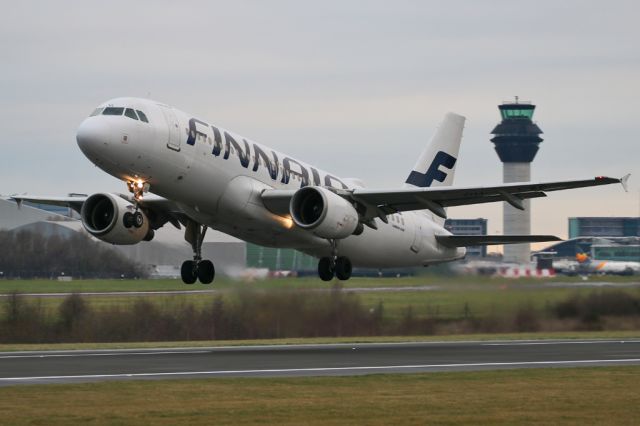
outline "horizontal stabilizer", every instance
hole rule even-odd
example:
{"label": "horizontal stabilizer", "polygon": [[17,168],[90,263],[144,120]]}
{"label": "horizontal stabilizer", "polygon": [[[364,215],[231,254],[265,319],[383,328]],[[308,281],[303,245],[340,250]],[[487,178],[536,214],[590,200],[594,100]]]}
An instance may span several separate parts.
{"label": "horizontal stabilizer", "polygon": [[441,244],[447,247],[463,247],[489,245],[501,245],[508,244],[529,243],[555,241],[562,241],[562,239],[552,235],[504,235],[500,236],[484,235],[479,236],[475,235],[437,235],[436,240]]}

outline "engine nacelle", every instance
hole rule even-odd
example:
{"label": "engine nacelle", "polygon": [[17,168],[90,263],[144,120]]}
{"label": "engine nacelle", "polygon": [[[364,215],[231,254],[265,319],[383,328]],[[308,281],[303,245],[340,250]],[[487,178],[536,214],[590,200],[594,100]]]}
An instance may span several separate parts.
{"label": "engine nacelle", "polygon": [[290,203],[290,214],[295,224],[301,228],[311,230],[318,236],[323,238],[338,239],[345,238],[353,234],[359,226],[359,216],[354,207],[345,199],[323,187],[310,186],[299,189],[292,197]]}
{"label": "engine nacelle", "polygon": [[[142,224],[138,223],[139,227],[132,223],[133,214],[135,210],[135,206],[116,194],[104,193],[98,193],[90,196],[84,203],[81,210],[81,215],[83,226],[90,234],[103,241],[114,244],[123,245],[129,245],[138,243],[150,235],[149,223],[148,219],[141,210],[139,212],[142,216]],[[130,227],[126,227],[124,218],[125,213],[129,213]]]}

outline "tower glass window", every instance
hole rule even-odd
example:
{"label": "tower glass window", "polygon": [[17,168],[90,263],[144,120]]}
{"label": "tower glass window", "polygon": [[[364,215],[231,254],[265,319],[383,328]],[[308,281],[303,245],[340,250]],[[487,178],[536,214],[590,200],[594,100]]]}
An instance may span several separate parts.
{"label": "tower glass window", "polygon": [[501,109],[502,119],[523,118],[532,119],[534,109],[530,107],[520,108],[515,107],[513,108],[505,108]]}

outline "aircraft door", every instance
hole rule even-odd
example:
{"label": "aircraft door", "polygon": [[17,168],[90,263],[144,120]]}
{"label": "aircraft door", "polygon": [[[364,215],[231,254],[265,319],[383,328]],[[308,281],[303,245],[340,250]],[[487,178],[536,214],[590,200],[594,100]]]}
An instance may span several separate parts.
{"label": "aircraft door", "polygon": [[413,241],[410,247],[410,250],[415,253],[418,253],[422,247],[422,237],[423,239],[422,227],[419,218],[414,218],[413,221],[414,234]]}
{"label": "aircraft door", "polygon": [[181,142],[180,137],[180,129],[179,122],[174,111],[170,108],[164,106],[160,106],[160,110],[161,109],[168,127],[167,142],[167,147],[171,149],[176,151],[180,151],[180,146]]}

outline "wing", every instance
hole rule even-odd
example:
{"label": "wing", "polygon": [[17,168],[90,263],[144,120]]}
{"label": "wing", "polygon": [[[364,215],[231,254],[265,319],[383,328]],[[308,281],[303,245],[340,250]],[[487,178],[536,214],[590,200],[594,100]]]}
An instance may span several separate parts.
{"label": "wing", "polygon": [[[153,196],[149,196],[139,201],[140,205],[145,211],[150,220],[150,226],[154,229],[158,229],[168,222],[172,223],[176,228],[180,229],[180,223],[186,223],[187,216],[178,205],[174,202],[161,197]],[[84,202],[88,199],[88,195],[83,195],[64,197],[52,197],[19,195],[15,195],[10,197],[20,205],[22,202],[69,207],[80,213]],[[122,198],[133,203],[134,201],[132,197],[124,194],[117,194]]]}
{"label": "wing", "polygon": [[435,237],[438,242],[447,247],[463,247],[487,245],[497,245],[510,244],[529,243],[553,241],[563,241],[559,238],[552,235],[513,235],[499,236],[483,235],[479,236],[463,235],[436,235]]}
{"label": "wing", "polygon": [[[445,207],[504,201],[519,209],[524,210],[523,200],[546,196],[546,192],[561,190],[621,183],[626,187],[628,175],[620,179],[602,176],[591,179],[540,183],[517,183],[486,187],[466,187],[458,188],[446,187],[412,188],[389,190],[380,190],[359,188],[346,190],[333,190],[339,195],[351,201],[360,205],[362,214],[361,220],[366,222],[376,217],[384,217],[389,214],[405,211],[428,209],[442,218],[446,218]],[[266,207],[274,213],[282,215],[289,213],[289,201],[296,190],[267,190],[262,193],[262,199]]]}
{"label": "wing", "polygon": [[48,197],[36,196],[18,195],[14,195],[9,198],[15,201],[20,206],[23,201],[39,204],[52,205],[71,208],[77,212],[80,213],[83,204],[88,197],[86,195],[65,197]]}

